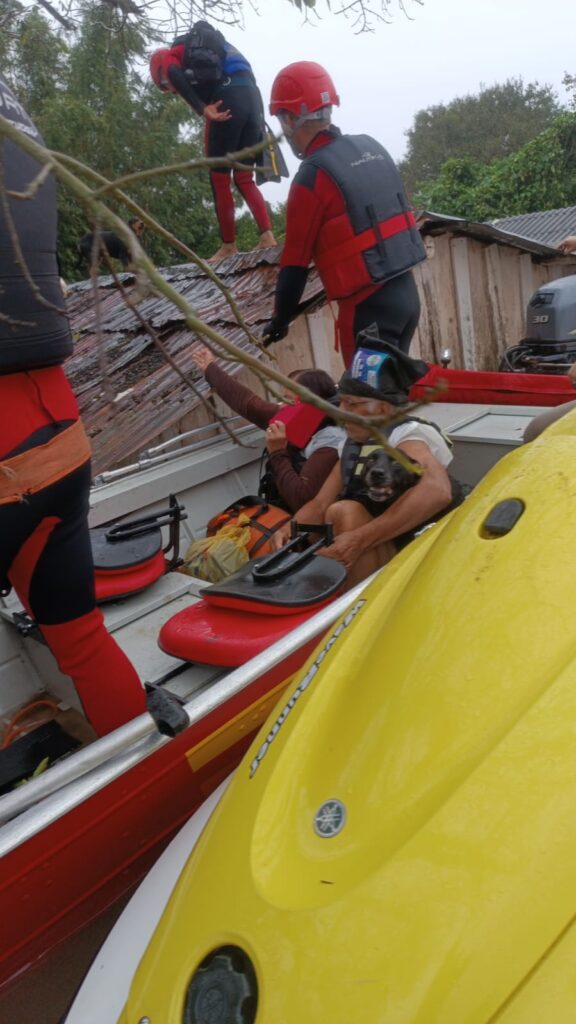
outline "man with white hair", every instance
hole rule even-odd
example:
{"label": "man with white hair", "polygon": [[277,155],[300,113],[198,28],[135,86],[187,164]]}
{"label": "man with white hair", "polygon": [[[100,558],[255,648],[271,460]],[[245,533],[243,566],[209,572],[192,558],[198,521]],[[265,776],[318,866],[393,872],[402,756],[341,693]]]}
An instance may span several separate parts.
{"label": "man with white hair", "polygon": [[[363,417],[394,417],[393,423],[380,429],[387,437],[388,445],[402,452],[407,469],[387,454],[371,426],[347,422],[345,426],[347,437],[336,465],[315,497],[298,510],[293,517],[298,524],[331,524],[335,540],[317,553],[340,561],[347,570],[348,586],[354,585],[385,564],[425,526],[441,517],[461,502],[464,495],[461,485],[449,475],[448,467],[453,457],[439,427],[402,411],[407,404],[409,387],[427,372],[427,365],[402,353],[394,345],[378,340],[366,332],[357,339],[359,344],[351,365],[339,382],[340,407]],[[278,548],[288,538],[288,525],[275,533],[275,544]]]}
{"label": "man with white hair", "polygon": [[419,319],[420,302],[411,269],[425,258],[425,251],[396,166],[387,151],[369,135],[343,135],[331,122],[332,108],[341,102],[328,71],[314,62],[296,62],[280,71],[272,86],[270,113],[277,116],[290,147],[303,160],[289,192],[286,219],[286,237],[276,289],[274,316],[262,331],[265,345],[282,339],[297,312],[312,259],[322,280],[328,300],[338,300],[338,335],[345,363],[350,366],[358,333],[376,323],[380,336],[407,353]]}

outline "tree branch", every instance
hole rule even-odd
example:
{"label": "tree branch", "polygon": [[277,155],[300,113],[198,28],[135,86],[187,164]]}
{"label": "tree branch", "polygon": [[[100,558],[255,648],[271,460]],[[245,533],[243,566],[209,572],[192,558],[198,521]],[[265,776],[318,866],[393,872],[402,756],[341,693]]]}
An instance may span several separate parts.
{"label": "tree branch", "polygon": [[[271,365],[262,365],[262,355],[270,360],[270,355],[261,348],[256,356],[240,349],[227,338],[199,318],[181,293],[165,280],[139,244],[138,240],[122,219],[107,208],[95,195],[88,185],[69,169],[70,158],[64,160],[20,131],[13,123],[0,115],[0,136],[8,137],[43,165],[50,164],[53,174],[86,206],[96,224],[104,223],[110,226],[129,247],[139,280],[148,281],[156,293],[161,293],[181,312],[183,321],[191,331],[211,342],[217,354],[245,365],[258,376],[290,390],[304,401],[318,408],[333,420],[342,423],[350,422],[370,427],[373,435],[389,455],[408,469],[412,466],[400,450],[391,448],[382,428],[403,418],[407,407],[390,416],[364,417],[354,413],[341,411],[294,380],[285,376]],[[196,256],[195,261],[218,284],[224,294],[229,294],[212,269]],[[140,217],[155,230],[162,228],[126,197],[129,206],[136,209]],[[190,386],[190,381],[170,356],[169,363]],[[80,164],[85,177],[102,177]],[[148,332],[155,343],[159,340],[150,324],[145,322]],[[7,204],[6,194],[3,185],[0,189],[0,202]],[[249,339],[258,350],[259,343],[245,327]],[[427,402],[410,404],[409,411]],[[167,353],[160,342],[165,358]],[[431,393],[430,402],[436,395]]]}
{"label": "tree branch", "polygon": [[37,3],[42,7],[57,21],[68,31],[73,31],[75,27],[74,23],[62,15],[60,13],[48,0],[37,0]]}

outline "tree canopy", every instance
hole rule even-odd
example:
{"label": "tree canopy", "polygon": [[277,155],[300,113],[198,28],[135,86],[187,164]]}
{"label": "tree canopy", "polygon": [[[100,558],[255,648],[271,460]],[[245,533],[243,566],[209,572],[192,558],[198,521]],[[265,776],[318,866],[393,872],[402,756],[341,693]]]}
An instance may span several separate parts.
{"label": "tree canopy", "polygon": [[[242,25],[244,8],[248,5],[257,8],[253,0],[104,0],[105,4],[121,18],[123,25],[138,25],[150,34],[151,38],[165,38],[198,18],[228,25]],[[348,20],[353,30],[358,32],[371,30],[378,21],[390,21],[395,12],[399,12],[409,17],[411,8],[423,4],[424,0],[284,0],[303,13],[306,20],[323,16],[342,15]],[[8,31],[15,18],[31,10],[41,11],[67,33],[78,29],[87,13],[101,6],[102,0],[4,0],[4,10],[0,15],[0,32]]]}
{"label": "tree canopy", "polygon": [[[70,43],[35,9],[19,20],[17,31],[1,38],[0,51],[4,72],[40,130],[48,147],[66,153],[111,181],[132,173],[203,158],[202,123],[177,97],[163,95],[135,72],[134,62],[146,49],[146,38],[136,26],[126,27],[122,36],[113,30],[119,15],[104,2],[86,12],[75,41]],[[167,229],[201,256],[208,256],[219,244],[212,194],[207,174],[196,171],[131,182],[129,196]],[[59,251],[63,274],[69,281],[85,275],[85,269],[78,264],[77,241],[91,226],[77,200],[62,188],[59,193]],[[148,253],[158,264],[175,262],[176,253],[156,236],[144,239]],[[111,207],[126,219],[130,212],[112,200]],[[106,66],[106,74],[93,75],[94,66]]]}
{"label": "tree canopy", "polygon": [[484,164],[512,155],[550,126],[562,109],[552,88],[535,82],[525,85],[521,79],[510,79],[504,83],[482,88],[478,94],[458,97],[446,105],[440,104],[419,111],[415,116],[412,126],[407,132],[407,154],[400,167],[408,190],[412,191],[436,179],[446,161],[473,162],[480,161]]}
{"label": "tree canopy", "polygon": [[552,125],[510,156],[488,163],[468,158],[447,160],[443,165],[437,178],[430,183],[422,183],[414,195],[415,205],[421,208],[479,221],[576,205],[576,112],[566,111],[553,121]]}

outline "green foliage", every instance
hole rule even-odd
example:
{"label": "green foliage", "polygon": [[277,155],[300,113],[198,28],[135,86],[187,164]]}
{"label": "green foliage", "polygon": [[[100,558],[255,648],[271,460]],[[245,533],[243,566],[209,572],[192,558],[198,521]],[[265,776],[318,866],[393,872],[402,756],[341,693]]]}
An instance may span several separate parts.
{"label": "green foliage", "polygon": [[494,161],[489,164],[469,159],[446,160],[435,182],[421,184],[414,196],[415,205],[420,208],[479,221],[490,220],[513,215],[576,205],[576,113],[566,112],[555,119],[553,125],[508,158]]}
{"label": "green foliage", "polygon": [[576,111],[576,76],[565,72],[562,81],[565,88],[571,94],[569,104],[570,108]]}
{"label": "green foliage", "polygon": [[[135,71],[135,64],[150,46],[138,28],[123,24],[108,3],[89,6],[76,41],[70,45],[37,10],[21,11],[13,30],[0,44],[4,53],[3,69],[22,102],[35,121],[49,147],[70,155],[110,179],[156,167],[186,162],[203,157],[203,124],[178,97],[161,93]],[[125,191],[150,215],[202,257],[211,255],[220,243],[207,170],[161,176],[132,184]],[[64,276],[70,281],[86,275],[78,260],[77,245],[79,238],[92,227],[83,209],[62,187],[59,191],[59,255]],[[144,248],[159,266],[185,260],[179,252],[149,232],[143,239]],[[110,207],[127,219],[131,213],[111,200]]]}
{"label": "green foliage", "polygon": [[456,98],[447,105],[438,105],[419,111],[415,116],[413,125],[407,132],[407,155],[400,167],[407,189],[411,192],[419,183],[435,181],[445,163],[450,160],[478,160],[484,163],[510,156],[548,127],[561,110],[551,87],[532,83],[524,85],[521,79],[510,79],[504,83],[481,89],[478,94]]}

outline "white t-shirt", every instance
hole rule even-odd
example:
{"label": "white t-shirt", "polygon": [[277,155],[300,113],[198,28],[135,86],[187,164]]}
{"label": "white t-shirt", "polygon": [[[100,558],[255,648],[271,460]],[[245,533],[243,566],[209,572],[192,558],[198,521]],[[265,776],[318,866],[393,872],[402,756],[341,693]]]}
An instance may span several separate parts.
{"label": "white t-shirt", "polygon": [[[410,440],[421,442],[427,445],[433,455],[443,467],[447,467],[454,458],[448,444],[441,433],[433,426],[428,424],[410,420],[393,428],[388,440],[391,447],[398,447],[402,442]],[[341,456],[344,445],[343,442],[339,448],[339,456]]]}
{"label": "white t-shirt", "polygon": [[343,428],[333,425],[329,425],[316,432],[303,450],[303,455],[307,461],[313,453],[323,448],[336,448],[340,454],[347,434]]}

